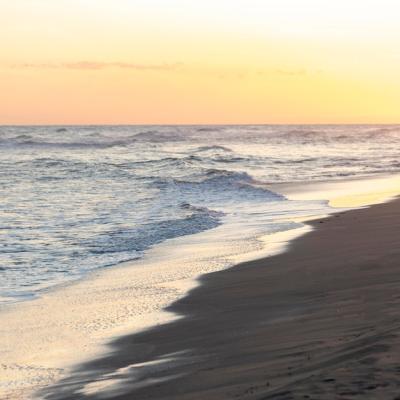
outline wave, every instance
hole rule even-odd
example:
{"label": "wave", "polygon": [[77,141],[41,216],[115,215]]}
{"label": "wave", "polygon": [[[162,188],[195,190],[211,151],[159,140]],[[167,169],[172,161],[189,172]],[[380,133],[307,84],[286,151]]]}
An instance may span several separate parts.
{"label": "wave", "polygon": [[25,138],[17,137],[12,139],[6,139],[0,140],[0,146],[9,147],[14,146],[29,147],[52,148],[66,148],[70,149],[89,148],[95,148],[99,149],[120,146],[125,146],[133,142],[129,141],[118,140],[106,142],[92,141],[72,142],[42,141]]}
{"label": "wave", "polygon": [[197,148],[194,152],[197,153],[203,152],[218,151],[228,152],[230,153],[234,151],[225,146],[217,145],[208,145],[206,146],[201,146]]}
{"label": "wave", "polygon": [[383,126],[381,127],[374,127],[372,128],[368,131],[367,132],[368,135],[387,134],[398,133],[400,132],[400,127],[398,126]]}
{"label": "wave", "polygon": [[33,140],[33,137],[31,135],[25,134],[20,134],[22,135],[18,135],[14,138],[17,140],[21,140],[24,141],[24,140],[26,141]]}
{"label": "wave", "polygon": [[225,214],[203,207],[197,207],[187,203],[182,203],[181,208],[186,211],[188,215],[183,218],[173,219],[144,224],[130,229],[126,229],[116,230],[104,233],[96,237],[92,240],[83,244],[92,254],[121,253],[132,252],[137,259],[137,252],[142,252],[147,249],[166,240],[188,235],[199,233],[219,226],[221,223],[220,218]]}
{"label": "wave", "polygon": [[185,140],[185,136],[180,133],[178,129],[174,130],[167,130],[169,131],[161,130],[160,131],[154,130],[146,131],[135,134],[133,137],[136,141],[141,142],[150,142],[154,143],[167,142],[175,142]]}
{"label": "wave", "polygon": [[284,196],[268,190],[263,183],[255,180],[248,173],[216,169],[209,169],[204,171],[203,176],[199,177],[195,180],[189,180],[169,179],[159,180],[155,182],[159,189],[165,192],[169,192],[177,198],[188,199],[189,202],[196,204],[211,204],[223,207],[225,203],[249,201],[282,201],[287,199]]}
{"label": "wave", "polygon": [[217,157],[211,160],[218,163],[236,163],[246,161],[250,161],[250,159],[245,157]]}
{"label": "wave", "polygon": [[318,129],[313,129],[313,127],[299,127],[285,131],[269,136],[273,140],[279,140],[290,143],[291,142],[295,143],[297,142],[302,144],[317,143],[325,144],[326,143],[356,143],[362,140],[373,140],[382,141],[399,138],[400,131],[400,127],[396,125],[391,126],[325,126]]}
{"label": "wave", "polygon": [[197,132],[216,132],[220,131],[220,128],[215,126],[213,127],[201,127],[197,128]]}
{"label": "wave", "polygon": [[50,140],[54,138],[47,136],[42,138],[40,135],[20,134],[16,136],[8,136],[0,138],[0,146],[17,146],[32,147],[65,148],[69,149],[80,148],[95,148],[100,149],[121,146],[129,146],[136,143],[159,143],[180,141],[185,139],[181,133],[172,131],[159,131],[153,130],[130,134],[125,136],[117,136],[105,135],[95,132],[86,132],[85,137],[77,137],[75,133],[65,128],[59,128],[53,132],[60,133],[67,133],[64,138],[60,134],[57,138],[64,139],[72,139],[70,140]]}
{"label": "wave", "polygon": [[283,133],[283,135],[289,136],[292,135],[311,136],[313,136],[321,134],[321,131],[319,130],[314,130],[307,128],[298,128],[294,129],[290,129],[290,130]]}
{"label": "wave", "polygon": [[219,211],[212,210],[206,207],[195,206],[184,202],[179,205],[181,209],[197,213],[204,213],[216,218],[220,218],[225,214]]}
{"label": "wave", "polygon": [[318,161],[320,159],[316,157],[310,157],[308,158],[292,159],[286,160],[288,159],[281,159],[283,160],[278,159],[272,160],[273,164],[280,164],[285,165],[300,164],[310,162]]}
{"label": "wave", "polygon": [[[216,158],[234,151],[229,147],[229,143],[243,143],[243,132],[210,127],[156,127],[152,129],[139,131],[134,128],[127,128],[118,130],[114,127],[92,128],[60,127],[49,130],[31,127],[22,129],[10,128],[0,129],[0,147],[22,146],[44,148],[64,148],[68,149],[91,148],[100,149],[120,146],[143,145],[156,146],[163,143],[189,142],[200,146],[191,151],[192,155],[205,155]],[[374,141],[380,143],[387,140],[396,142],[400,137],[400,126],[345,126],[341,127],[333,126],[316,127],[312,126],[299,127],[267,128],[253,132],[246,130],[246,142],[263,144],[274,143],[291,145],[296,144],[326,145],[327,144],[356,143],[362,140]],[[213,139],[216,143],[208,145],[206,136],[199,132],[213,131]]]}

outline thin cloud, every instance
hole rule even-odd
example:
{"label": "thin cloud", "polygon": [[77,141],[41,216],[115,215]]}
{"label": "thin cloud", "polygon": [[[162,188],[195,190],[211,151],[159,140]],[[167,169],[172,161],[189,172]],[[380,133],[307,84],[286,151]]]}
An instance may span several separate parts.
{"label": "thin cloud", "polygon": [[133,70],[140,71],[170,71],[175,70],[183,66],[183,63],[176,63],[168,64],[170,63],[154,64],[142,64],[122,62],[108,62],[86,61],[80,61],[76,62],[50,63],[29,63],[15,64],[11,67],[16,68],[49,69],[59,69],[82,70],[91,70],[93,71],[114,68]]}

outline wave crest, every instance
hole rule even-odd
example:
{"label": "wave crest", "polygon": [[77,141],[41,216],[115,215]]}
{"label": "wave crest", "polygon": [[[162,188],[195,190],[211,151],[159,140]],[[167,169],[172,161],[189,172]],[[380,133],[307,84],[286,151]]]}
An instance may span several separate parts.
{"label": "wave crest", "polygon": [[220,219],[224,214],[207,208],[194,206],[189,203],[182,203],[181,208],[187,211],[187,216],[183,218],[173,219],[144,224],[130,229],[116,230],[104,233],[84,244],[92,254],[119,253],[132,253],[136,259],[138,252],[142,252],[147,249],[166,240],[197,233],[217,227],[221,224]]}

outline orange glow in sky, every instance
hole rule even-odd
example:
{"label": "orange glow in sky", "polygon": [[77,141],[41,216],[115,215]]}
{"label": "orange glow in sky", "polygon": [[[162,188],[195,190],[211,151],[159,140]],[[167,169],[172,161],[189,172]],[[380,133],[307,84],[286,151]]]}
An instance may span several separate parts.
{"label": "orange glow in sky", "polygon": [[392,0],[201,0],[0,0],[0,124],[87,124],[263,123],[400,123],[400,23],[400,2]]}

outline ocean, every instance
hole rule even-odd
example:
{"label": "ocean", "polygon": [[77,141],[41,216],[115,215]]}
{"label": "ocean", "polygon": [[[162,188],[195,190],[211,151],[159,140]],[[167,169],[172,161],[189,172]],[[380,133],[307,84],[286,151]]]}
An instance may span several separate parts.
{"label": "ocean", "polygon": [[48,126],[0,127],[0,183],[1,191],[0,214],[0,303],[13,302],[39,296],[42,291],[85,276],[90,272],[132,260],[132,267],[151,249],[169,240],[184,237],[201,239],[202,232],[225,227],[228,232],[238,232],[237,237],[230,236],[227,240],[238,242],[243,231],[247,239],[298,228],[301,223],[292,221],[300,216],[325,214],[331,212],[326,201],[292,201],[270,189],[272,183],[339,180],[344,178],[367,176],[400,171],[398,152],[400,126],[258,126]]}

